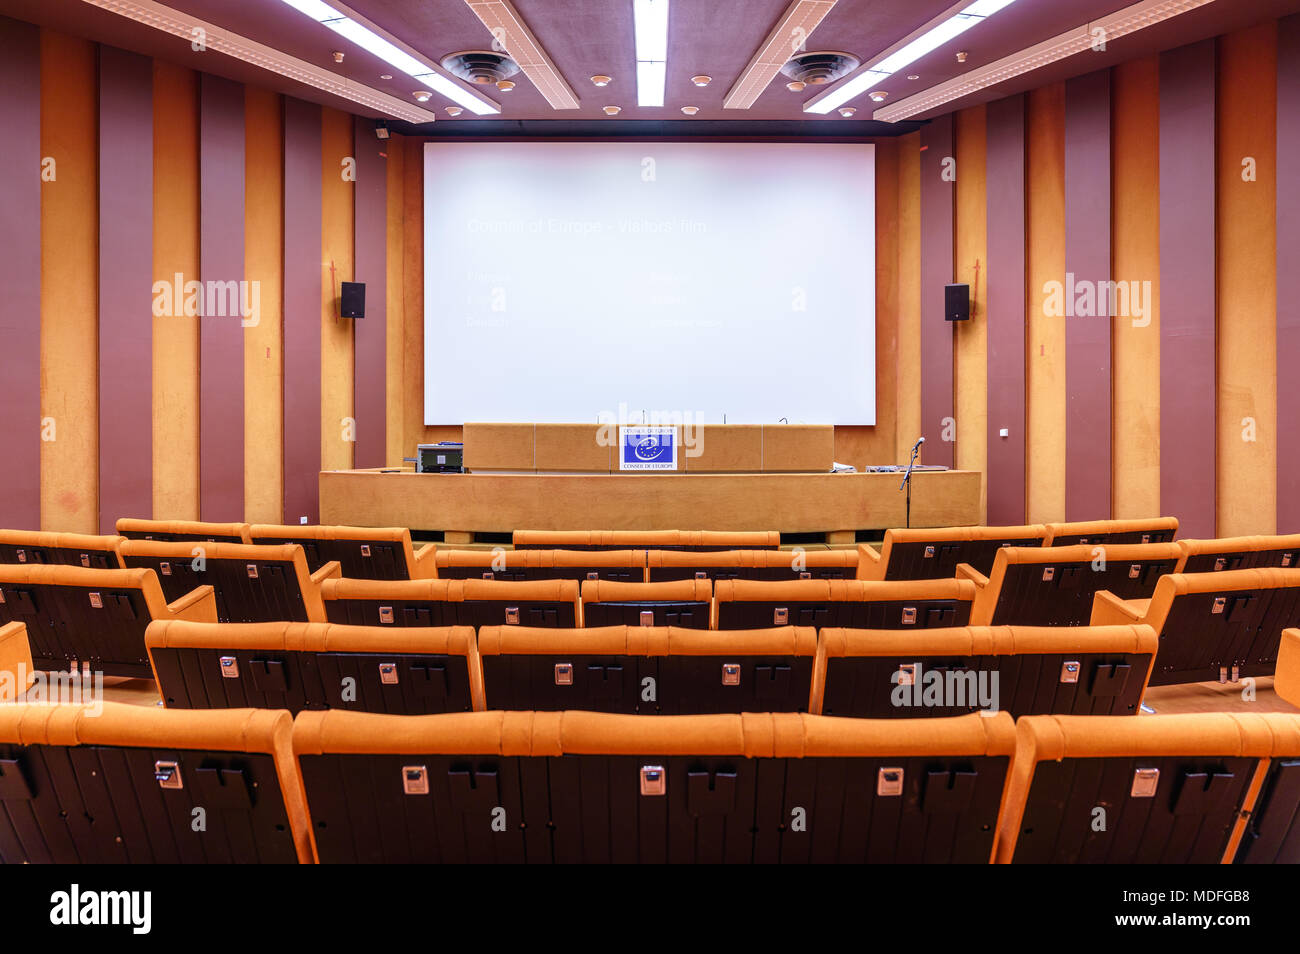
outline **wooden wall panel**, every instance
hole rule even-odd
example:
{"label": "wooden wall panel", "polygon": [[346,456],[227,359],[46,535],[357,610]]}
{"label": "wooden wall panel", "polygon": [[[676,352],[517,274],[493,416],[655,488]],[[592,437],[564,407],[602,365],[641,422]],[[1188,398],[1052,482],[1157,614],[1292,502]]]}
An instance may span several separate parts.
{"label": "wooden wall panel", "polygon": [[321,333],[321,364],[318,371],[321,394],[320,436],[322,469],[345,469],[352,466],[355,437],[353,320],[339,317],[340,283],[354,279],[353,248],[354,182],[344,178],[345,160],[355,159],[352,116],[326,107],[321,114],[321,244],[322,277],[320,311]]}
{"label": "wooden wall panel", "polygon": [[1026,215],[1027,219],[1026,384],[1027,431],[1026,490],[1026,517],[1031,522],[1053,522],[1064,520],[1066,471],[1065,328],[1062,318],[1046,314],[1050,283],[1065,283],[1064,175],[1064,86],[1058,82],[1029,93],[1027,106]]}
{"label": "wooden wall panel", "polygon": [[319,520],[318,483],[321,466],[321,305],[327,274],[322,267],[321,107],[288,97],[284,101],[284,147],[283,151],[284,225],[283,315],[284,513],[285,523],[315,523]]}
{"label": "wooden wall panel", "polygon": [[[1026,295],[1025,97],[1018,95],[989,103],[987,109],[987,382],[986,473],[987,521],[993,525],[1021,525],[1025,518],[1025,317]],[[999,435],[1004,427],[1009,432],[1005,438]]]}
{"label": "wooden wall panel", "polygon": [[[1300,180],[1300,13],[1278,21],[1276,99],[1276,182],[1283,186],[1275,190],[1277,238],[1276,243],[1277,367],[1288,371],[1300,366],[1300,188],[1294,187]],[[1277,529],[1283,533],[1300,532],[1300,404],[1293,400],[1284,399],[1277,401]]]}
{"label": "wooden wall panel", "polygon": [[1277,23],[1271,22],[1222,37],[1219,42],[1217,114],[1217,328],[1218,380],[1217,533],[1222,537],[1275,532],[1277,515],[1277,410],[1276,183]]}
{"label": "wooden wall panel", "polygon": [[397,466],[404,457],[414,456],[414,448],[405,448],[404,418],[405,392],[403,374],[404,348],[403,332],[405,315],[403,206],[406,150],[403,145],[404,138],[393,134],[386,148],[386,205],[387,209],[386,254],[386,463]]}
{"label": "wooden wall panel", "polygon": [[0,286],[5,292],[5,303],[0,309],[0,393],[0,444],[5,450],[5,478],[0,500],[0,528],[39,529],[41,520],[41,262],[42,188],[56,188],[58,182],[44,183],[36,171],[42,164],[40,31],[36,26],[0,17],[0,117],[5,136],[0,137],[0,169],[25,170],[25,174],[0,176]]}
{"label": "wooden wall panel", "polygon": [[44,30],[40,33],[40,150],[55,161],[56,180],[42,184],[40,239],[41,308],[41,526],[44,530],[89,533],[98,531],[98,388],[97,297],[98,233],[96,48],[89,42]]}
{"label": "wooden wall panel", "polygon": [[944,318],[944,286],[953,281],[954,253],[953,240],[954,192],[952,179],[955,155],[952,115],[935,118],[920,131],[922,147],[920,177],[921,262],[920,266],[921,432],[927,441],[922,456],[924,463],[954,466],[956,432],[952,424],[955,413],[953,382],[953,328]]}
{"label": "wooden wall panel", "polygon": [[[205,521],[226,522],[244,519],[244,319],[245,139],[244,90],[240,84],[204,73],[200,78],[200,278],[204,287],[204,307],[200,324],[200,516]],[[227,292],[217,293],[217,288],[227,289],[236,282],[238,307],[232,307]]]}
{"label": "wooden wall panel", "polygon": [[[192,71],[154,60],[153,69],[153,280],[173,286],[199,278],[199,154],[198,75]],[[153,316],[152,416],[153,454],[153,514],[156,519],[199,520],[199,319],[173,304],[174,314]]]}
{"label": "wooden wall panel", "polygon": [[899,138],[898,250],[899,262],[899,320],[898,375],[899,386],[895,462],[907,462],[912,445],[922,433],[921,414],[921,371],[920,188],[921,153],[920,131]]}
{"label": "wooden wall panel", "polygon": [[153,135],[152,61],[146,57],[109,47],[99,47],[99,269],[98,273],[99,333],[99,532],[114,533],[117,517],[151,518],[153,510],[152,465],[152,314],[157,305],[170,301],[166,312],[174,314],[174,294],[154,295],[152,243]]}
{"label": "wooden wall panel", "polygon": [[283,163],[282,96],[267,90],[245,89],[245,127],[246,133],[244,250],[246,279],[257,289],[257,314],[244,329],[244,390],[246,414],[244,432],[245,518],[248,522],[281,523],[284,513],[283,486],[283,280]]}
{"label": "wooden wall panel", "polygon": [[1160,265],[1161,303],[1161,510],[1179,518],[1181,537],[1214,537],[1216,522],[1216,323],[1215,94],[1216,44],[1211,39],[1160,54]]}
{"label": "wooden wall panel", "polygon": [[[957,427],[955,467],[985,473],[988,461],[987,429],[988,425],[987,164],[987,111],[984,104],[958,112],[955,117],[955,151],[958,173],[955,189],[955,282],[970,285],[971,321],[956,323],[954,347],[955,412]],[[981,491],[981,516],[987,512],[987,480]]]}
{"label": "wooden wall panel", "polygon": [[1127,519],[1160,515],[1160,409],[1159,223],[1159,61],[1157,55],[1117,66],[1112,77],[1112,269],[1114,278],[1140,290],[1143,298],[1142,314],[1115,320],[1112,329],[1113,460],[1112,497],[1114,518]]}
{"label": "wooden wall panel", "polygon": [[1071,521],[1108,519],[1111,515],[1111,302],[1108,288],[1111,275],[1111,229],[1109,197],[1111,193],[1111,89],[1108,69],[1067,80],[1065,87],[1064,151],[1065,155],[1065,251],[1066,281],[1063,292],[1066,351],[1066,472],[1065,517]]}
{"label": "wooden wall panel", "polygon": [[354,134],[356,165],[354,233],[355,280],[366,284],[366,307],[364,319],[354,323],[355,371],[354,405],[357,424],[355,456],[356,467],[381,467],[386,463],[387,293],[387,193],[386,142],[376,139],[373,121],[354,116]]}

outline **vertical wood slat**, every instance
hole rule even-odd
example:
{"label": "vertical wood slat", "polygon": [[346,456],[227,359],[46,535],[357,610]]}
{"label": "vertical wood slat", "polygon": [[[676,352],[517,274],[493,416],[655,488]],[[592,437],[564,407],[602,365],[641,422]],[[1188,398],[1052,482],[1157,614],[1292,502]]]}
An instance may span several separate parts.
{"label": "vertical wood slat", "polygon": [[356,423],[355,468],[382,467],[386,464],[387,426],[387,156],[387,142],[376,139],[373,121],[360,117],[354,117],[356,172],[354,219],[354,273],[356,282],[366,283],[365,317],[354,325],[355,370],[354,413]]}
{"label": "vertical wood slat", "polygon": [[1161,298],[1161,511],[1179,517],[1181,537],[1213,538],[1216,531],[1216,198],[1215,193],[1216,45],[1211,39],[1160,54],[1160,276]]}
{"label": "vertical wood slat", "polygon": [[284,373],[284,522],[297,524],[304,516],[309,524],[319,522],[318,478],[321,467],[321,255],[322,204],[321,177],[321,107],[288,97],[284,105]]}
{"label": "vertical wood slat", "polygon": [[[1108,294],[1103,314],[1100,289],[1109,285],[1111,266],[1110,200],[1111,194],[1110,72],[1103,69],[1065,82],[1065,225],[1066,281],[1064,286],[1066,347],[1066,483],[1065,516],[1069,522],[1111,518],[1111,305]],[[1089,282],[1094,292],[1092,315],[1077,314],[1076,287]]]}
{"label": "vertical wood slat", "polygon": [[[944,286],[953,280],[954,242],[953,230],[954,182],[945,177],[947,159],[953,159],[955,152],[952,114],[934,120],[921,130],[921,372],[922,434],[926,440],[922,458],[926,463],[952,467],[955,461],[955,428],[945,424],[954,414],[953,351],[953,328],[944,318]],[[943,440],[946,431],[953,439]]]}
{"label": "vertical wood slat", "polygon": [[[200,512],[202,521],[242,521],[244,514],[244,360],[242,301],[244,274],[244,204],[245,136],[243,85],[204,73],[200,79],[200,277],[204,290],[204,305],[200,323]],[[227,283],[236,282],[232,305]]]}
{"label": "vertical wood slat", "polygon": [[1281,387],[1283,375],[1300,365],[1300,190],[1295,187],[1300,180],[1300,13],[1278,21],[1276,189],[1277,360],[1279,390],[1277,405],[1277,533],[1300,533],[1300,411],[1288,388]]}
{"label": "vertical wood slat", "polygon": [[153,63],[148,57],[108,47],[99,49],[99,530],[113,534],[117,517],[150,518],[153,512],[152,413],[153,280]]}
{"label": "vertical wood slat", "polygon": [[[989,103],[987,115],[988,357],[988,407],[987,520],[990,525],[1019,525],[1025,521],[1025,446],[1026,442],[1025,391],[1025,102],[1022,94]],[[999,435],[1004,426],[1010,433],[1004,438]]]}
{"label": "vertical wood slat", "polygon": [[39,530],[41,518],[41,226],[40,30],[35,26],[0,17],[0,125],[6,133],[0,137],[0,168],[11,172],[0,177],[0,283],[5,299],[0,310],[0,395],[0,445],[4,450],[4,491],[0,496],[0,527]]}

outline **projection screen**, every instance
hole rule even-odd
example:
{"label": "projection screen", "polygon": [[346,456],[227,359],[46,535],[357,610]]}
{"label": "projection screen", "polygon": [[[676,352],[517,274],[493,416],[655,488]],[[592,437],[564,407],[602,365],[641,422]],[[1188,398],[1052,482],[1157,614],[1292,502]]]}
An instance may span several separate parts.
{"label": "projection screen", "polygon": [[424,232],[425,242],[424,402],[426,424],[457,424],[469,421],[560,423],[680,415],[697,423],[788,423],[863,425],[875,424],[874,146],[860,143],[618,142],[495,142],[429,142],[425,148]]}

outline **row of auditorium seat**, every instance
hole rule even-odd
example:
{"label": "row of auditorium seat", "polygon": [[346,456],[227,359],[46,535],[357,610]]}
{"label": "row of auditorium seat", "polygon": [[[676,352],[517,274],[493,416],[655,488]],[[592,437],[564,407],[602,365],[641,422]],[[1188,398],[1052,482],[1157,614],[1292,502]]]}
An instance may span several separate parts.
{"label": "row of auditorium seat", "polygon": [[174,708],[284,708],[293,712],[333,708],[407,715],[487,709],[578,710],[671,715],[756,711],[798,711],[850,717],[935,717],[1001,708],[1014,714],[1136,714],[1155,655],[1157,636],[1148,626],[1069,628],[983,627],[934,630],[922,635],[883,631],[789,627],[718,632],[669,627],[616,626],[567,630],[509,626],[388,629],[327,624],[207,624],[169,621],[150,624],[145,639],[163,703]]}
{"label": "row of auditorium seat", "polygon": [[337,578],[337,563],[308,575],[300,547],[207,544],[203,558],[169,551],[190,544],[148,542],[150,565],[121,571],[62,566],[0,564],[0,622],[26,622],[38,667],[62,670],[80,664],[113,675],[149,675],[142,634],[149,621],[175,618],[216,622],[330,622],[379,627],[512,625],[559,628],[632,625],[734,630],[787,625],[911,630],[958,626],[1147,624],[1160,635],[1161,647],[1153,684],[1264,675],[1273,671],[1280,631],[1300,623],[1300,569],[1237,570],[1214,573],[1157,575],[1170,562],[1169,544],[1111,546],[1104,566],[1091,559],[1087,548],[1003,548],[990,579],[965,566],[960,579],[918,581],[799,580],[784,583],[696,579],[659,583],[463,580],[372,581]]}
{"label": "row of auditorium seat", "polygon": [[1154,717],[970,715],[901,721],[777,713],[653,717],[586,712],[489,711],[420,716],[247,709],[197,712],[103,703],[88,705],[0,705],[0,862],[320,862],[642,862],[1271,863],[1300,861],[1300,714],[1217,714]]}

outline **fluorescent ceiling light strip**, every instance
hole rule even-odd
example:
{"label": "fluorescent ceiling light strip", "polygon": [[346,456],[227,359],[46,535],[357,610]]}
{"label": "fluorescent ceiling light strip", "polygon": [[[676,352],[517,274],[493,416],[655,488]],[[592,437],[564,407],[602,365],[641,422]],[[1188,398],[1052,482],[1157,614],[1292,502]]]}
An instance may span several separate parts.
{"label": "fluorescent ceiling light strip", "polygon": [[1092,48],[1095,37],[1102,36],[1108,42],[1205,5],[1214,0],[1145,0],[1105,17],[1063,33],[912,96],[875,111],[872,118],[893,123],[917,115]]}
{"label": "fluorescent ceiling light strip", "polygon": [[578,99],[527,25],[507,0],[464,0],[493,36],[493,49],[507,52],[554,110],[579,108]]}
{"label": "fluorescent ceiling light strip", "polygon": [[637,104],[641,107],[663,107],[665,98],[668,33],[669,0],[633,0],[637,83]]}
{"label": "fluorescent ceiling light strip", "polygon": [[836,0],[793,0],[782,17],[760,46],[725,98],[723,104],[726,109],[749,109],[795,52],[797,52],[835,4]]}
{"label": "fluorescent ceiling light strip", "polygon": [[638,106],[647,107],[660,107],[664,105],[666,77],[666,62],[657,62],[637,61],[637,80]]}
{"label": "fluorescent ceiling light strip", "polygon": [[224,54],[302,84],[350,101],[393,118],[415,123],[427,123],[437,119],[434,113],[364,85],[202,20],[187,15],[152,0],[81,0],[89,5],[120,15],[128,19],[191,42],[196,38],[195,30],[203,30],[205,49]]}
{"label": "fluorescent ceiling light strip", "polygon": [[419,81],[423,85],[478,115],[495,114],[501,111],[498,105],[460,86],[444,75],[430,62],[421,59],[386,36],[341,5],[336,7],[319,0],[281,0],[287,5],[299,11],[408,76]]}
{"label": "fluorescent ceiling light strip", "polygon": [[[947,43],[1010,4],[1015,0],[978,0],[926,27],[917,35],[883,55],[847,80],[809,101],[803,111],[818,114],[827,114],[874,86],[886,77],[901,70]],[[864,82],[860,81],[863,73],[879,75]]]}

